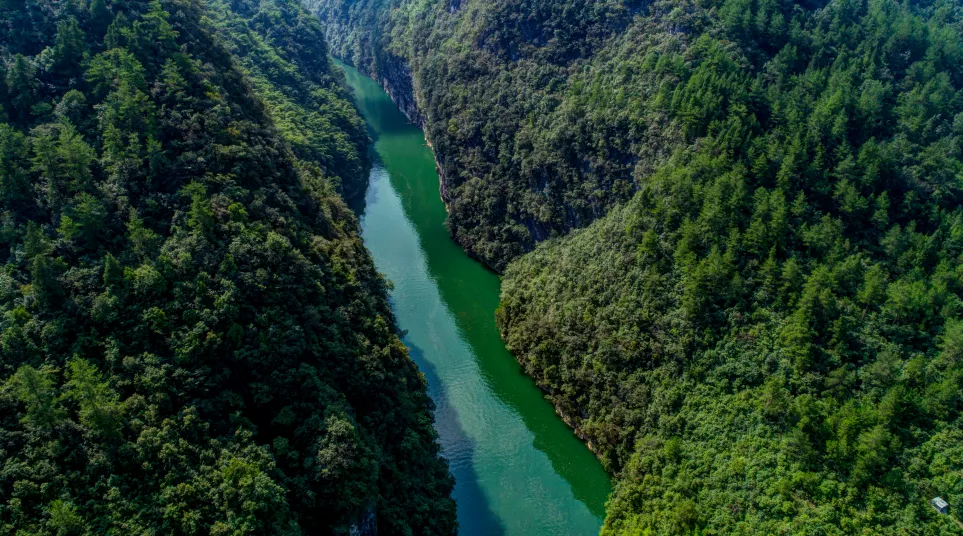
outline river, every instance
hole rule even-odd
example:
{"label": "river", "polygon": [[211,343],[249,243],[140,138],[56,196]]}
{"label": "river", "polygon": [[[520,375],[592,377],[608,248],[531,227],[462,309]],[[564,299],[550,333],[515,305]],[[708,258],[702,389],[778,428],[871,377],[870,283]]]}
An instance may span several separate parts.
{"label": "river", "polygon": [[360,218],[363,239],[379,271],[392,282],[391,304],[410,354],[427,378],[430,396],[436,403],[435,419],[441,447],[456,480],[454,492],[461,535],[597,535],[612,482],[595,457],[556,414],[532,380],[525,375],[501,341],[493,318],[500,294],[500,279],[474,260],[452,241],[445,225],[446,211],[439,194],[439,181],[432,154],[419,127],[409,123],[378,84],[349,66],[343,66],[357,106],[367,121],[374,144],[375,161]]}

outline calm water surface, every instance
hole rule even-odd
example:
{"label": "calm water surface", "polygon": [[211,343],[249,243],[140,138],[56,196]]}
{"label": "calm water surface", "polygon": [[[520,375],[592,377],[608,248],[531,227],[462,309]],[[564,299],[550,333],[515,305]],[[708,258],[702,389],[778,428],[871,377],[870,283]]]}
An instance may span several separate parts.
{"label": "calm water surface", "polygon": [[357,104],[369,125],[376,155],[361,219],[364,243],[372,253],[377,268],[394,284],[390,300],[411,355],[428,379],[430,397],[436,402],[436,424],[443,452],[456,479],[455,491],[461,535],[596,535],[604,515],[604,504],[612,485],[597,459],[560,419],[532,381],[521,373],[518,364],[504,347],[493,320],[501,289],[498,277],[467,256],[451,239],[444,224],[446,213],[439,195],[439,182],[432,155],[419,128],[408,123],[380,86],[351,67],[344,67]]}

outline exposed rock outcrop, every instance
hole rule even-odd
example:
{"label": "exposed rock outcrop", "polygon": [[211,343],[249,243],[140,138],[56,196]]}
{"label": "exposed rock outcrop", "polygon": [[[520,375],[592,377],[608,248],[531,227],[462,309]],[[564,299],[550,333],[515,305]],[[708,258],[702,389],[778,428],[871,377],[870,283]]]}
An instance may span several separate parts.
{"label": "exposed rock outcrop", "polygon": [[365,72],[378,82],[410,122],[418,125],[424,130],[426,126],[426,119],[421,113],[414,90],[414,80],[410,66],[401,58],[389,53],[377,55],[375,61],[376,65],[372,72]]}
{"label": "exposed rock outcrop", "polygon": [[[350,64],[377,82],[410,122],[419,126],[424,132],[427,145],[433,148],[431,140],[428,136],[427,119],[421,111],[414,87],[414,79],[410,66],[401,58],[389,53],[383,53],[377,55],[372,61],[373,67],[367,64],[354,64],[350,58],[340,58],[346,63]],[[433,154],[440,183],[440,195],[448,211],[450,201],[447,191],[446,172],[436,154]]]}

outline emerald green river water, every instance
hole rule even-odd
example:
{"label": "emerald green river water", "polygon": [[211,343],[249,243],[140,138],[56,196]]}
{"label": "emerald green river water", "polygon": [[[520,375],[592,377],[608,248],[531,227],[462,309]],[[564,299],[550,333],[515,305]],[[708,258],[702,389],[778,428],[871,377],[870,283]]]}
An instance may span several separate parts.
{"label": "emerald green river water", "polygon": [[519,365],[501,342],[494,320],[500,289],[500,279],[471,258],[452,241],[444,224],[446,212],[439,194],[439,181],[432,154],[419,127],[409,124],[380,86],[351,67],[343,66],[357,105],[367,121],[374,143],[375,161],[363,209],[359,208],[364,243],[372,253],[377,268],[394,284],[390,302],[413,359],[427,377],[430,395],[436,404],[436,425],[442,449],[456,480],[454,491],[461,535],[596,535],[604,515],[604,505],[612,483],[593,454],[558,417],[532,380],[521,373]]}

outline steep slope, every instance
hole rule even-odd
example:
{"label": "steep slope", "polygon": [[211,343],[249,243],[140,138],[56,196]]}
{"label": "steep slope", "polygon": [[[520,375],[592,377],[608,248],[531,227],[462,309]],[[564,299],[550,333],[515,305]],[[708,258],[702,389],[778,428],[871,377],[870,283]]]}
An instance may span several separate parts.
{"label": "steep slope", "polygon": [[356,193],[364,186],[367,137],[327,61],[325,45],[304,35],[305,27],[317,35],[317,22],[290,0],[197,3],[186,0],[91,2],[9,2],[0,7],[0,299],[0,524],[4,533],[40,534],[171,533],[289,534],[316,533],[452,534],[456,523],[447,464],[439,458],[424,381],[396,335],[384,286],[358,236],[358,223],[337,192]]}
{"label": "steep slope", "polygon": [[397,88],[411,87],[446,176],[452,233],[469,251],[505,274],[499,322],[508,346],[620,480],[603,533],[612,534],[951,533],[960,527],[928,506],[928,499],[941,494],[957,513],[963,508],[960,414],[963,270],[963,15],[957,2],[710,0],[637,2],[544,0],[397,2],[320,0],[308,3],[329,23],[327,37],[334,50]]}
{"label": "steep slope", "polygon": [[347,199],[364,194],[368,177],[367,131],[364,122],[351,104],[347,90],[339,83],[329,64],[328,53],[320,23],[293,0],[277,1],[230,0],[208,2],[209,12],[217,19],[216,27],[226,47],[237,58],[242,69],[251,81],[255,94],[264,102],[272,122],[300,160],[340,171],[328,177]]}
{"label": "steep slope", "polygon": [[[306,0],[306,4],[321,16],[334,53],[378,78],[410,118],[421,121],[435,148],[444,177],[444,192],[450,208],[449,225],[454,237],[468,252],[497,270],[533,247],[536,242],[586,224],[603,215],[616,201],[628,199],[633,194],[637,133],[624,114],[583,108],[569,81],[611,37],[624,30],[639,7],[638,2],[544,0],[399,2],[392,9],[383,1]],[[654,143],[645,148],[659,152]]]}
{"label": "steep slope", "polygon": [[795,533],[846,534],[961,533],[960,527],[928,506],[932,496],[944,496],[957,513],[963,510],[963,457],[960,413],[963,348],[963,163],[963,55],[960,9],[952,4],[912,5],[835,2],[813,11],[793,7],[767,12],[766,4],[727,2],[713,14],[694,9],[675,29],[685,37],[653,49],[627,39],[591,81],[603,92],[654,76],[660,91],[625,103],[662,115],[690,141],[652,174],[631,201],[584,230],[539,248],[507,269],[498,319],[508,346],[620,479],[603,534],[776,534]]}

